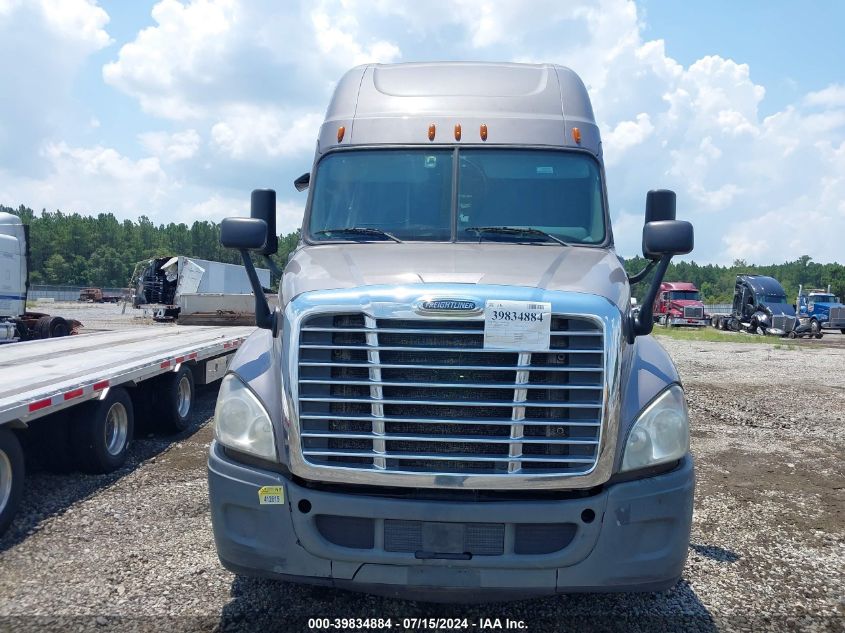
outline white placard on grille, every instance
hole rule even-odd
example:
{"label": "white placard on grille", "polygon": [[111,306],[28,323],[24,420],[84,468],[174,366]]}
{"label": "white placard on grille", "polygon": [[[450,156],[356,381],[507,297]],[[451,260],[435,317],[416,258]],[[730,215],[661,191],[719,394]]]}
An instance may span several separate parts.
{"label": "white placard on grille", "polygon": [[518,351],[541,351],[548,350],[550,345],[551,312],[551,304],[546,302],[488,300],[485,305],[484,347],[494,349],[506,349]]}

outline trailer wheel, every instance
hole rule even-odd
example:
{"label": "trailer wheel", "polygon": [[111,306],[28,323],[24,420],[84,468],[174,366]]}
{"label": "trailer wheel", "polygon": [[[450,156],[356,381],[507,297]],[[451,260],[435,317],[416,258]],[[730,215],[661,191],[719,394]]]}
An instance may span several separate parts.
{"label": "trailer wheel", "polygon": [[36,324],[36,328],[40,339],[52,338],[66,336],[70,334],[70,328],[66,320],[60,316],[52,316],[46,315],[39,318]]}
{"label": "trailer wheel", "polygon": [[797,336],[796,332],[793,330],[794,331],[790,331],[787,336],[788,336],[789,339],[795,339]]}
{"label": "trailer wheel", "polygon": [[118,469],[125,461],[134,430],[134,415],[131,399],[125,388],[113,386],[103,400],[90,402],[79,407],[72,424],[72,445],[77,464],[81,470],[93,473],[107,473]]}
{"label": "trailer wheel", "polygon": [[15,515],[21,500],[25,468],[22,448],[15,434],[10,429],[0,429],[0,536],[7,529]]}
{"label": "trailer wheel", "polygon": [[178,433],[187,429],[190,425],[190,416],[193,406],[195,391],[195,383],[193,373],[190,367],[183,364],[178,371],[166,374],[159,379],[156,404],[156,417],[160,421],[165,432]]}

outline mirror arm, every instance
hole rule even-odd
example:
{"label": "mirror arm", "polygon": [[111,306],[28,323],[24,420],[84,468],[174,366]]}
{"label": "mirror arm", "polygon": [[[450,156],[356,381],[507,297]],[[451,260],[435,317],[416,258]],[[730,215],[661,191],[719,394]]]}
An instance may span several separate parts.
{"label": "mirror arm", "polygon": [[637,336],[646,335],[652,332],[654,323],[653,310],[654,302],[672,257],[670,253],[661,256],[654,276],[647,292],[639,309],[635,314],[629,307],[628,318],[628,342],[632,344]]}
{"label": "mirror arm", "polygon": [[651,259],[643,270],[633,275],[628,275],[629,284],[634,284],[638,283],[644,279],[653,268],[657,262]]}
{"label": "mirror arm", "polygon": [[248,251],[244,249],[239,249],[254,295],[255,301],[255,306],[256,324],[259,328],[271,330],[274,339],[278,334],[279,328],[278,310],[271,310],[259,279],[251,257]]}

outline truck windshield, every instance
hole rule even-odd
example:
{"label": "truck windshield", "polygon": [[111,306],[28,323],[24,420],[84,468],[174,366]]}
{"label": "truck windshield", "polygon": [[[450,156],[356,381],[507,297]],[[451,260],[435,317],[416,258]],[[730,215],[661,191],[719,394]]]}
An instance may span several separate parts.
{"label": "truck windshield", "polygon": [[839,302],[838,298],[831,295],[811,295],[809,299],[811,302],[832,303],[837,303]]}
{"label": "truck windshield", "polygon": [[699,293],[696,291],[672,291],[669,295],[670,299],[681,300],[688,300],[699,301]]}
{"label": "truck windshield", "polygon": [[763,304],[782,304],[787,302],[785,295],[767,294],[758,294],[757,299],[758,303]]}
{"label": "truck windshield", "polygon": [[[580,153],[544,150],[484,149],[458,150],[412,149],[356,150],[330,154],[319,163],[315,177],[308,227],[309,238],[314,241],[378,241],[377,234],[342,232],[346,228],[370,228],[385,232],[403,241],[479,241],[478,227],[503,227],[537,229],[570,244],[598,244],[604,241],[606,233],[600,172],[596,161]],[[524,231],[497,231],[483,234],[484,241],[528,242],[558,246],[554,240]],[[458,161],[457,186],[453,187],[454,161]]]}

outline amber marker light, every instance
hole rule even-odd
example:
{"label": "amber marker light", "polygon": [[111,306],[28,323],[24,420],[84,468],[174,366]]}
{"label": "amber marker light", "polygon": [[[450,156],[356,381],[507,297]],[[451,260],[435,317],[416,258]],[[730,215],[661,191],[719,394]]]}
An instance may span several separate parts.
{"label": "amber marker light", "polygon": [[482,141],[486,141],[488,136],[488,129],[486,124],[481,124],[480,127],[480,137]]}
{"label": "amber marker light", "polygon": [[345,134],[345,127],[343,126],[339,126],[338,128],[337,135],[337,139],[338,143],[342,142],[343,139]]}
{"label": "amber marker light", "polygon": [[435,138],[436,130],[435,123],[434,125],[433,123],[429,125],[428,130],[428,139],[432,142]]}
{"label": "amber marker light", "polygon": [[581,133],[579,128],[575,127],[573,127],[571,131],[571,134],[573,139],[576,144],[581,144]]}
{"label": "amber marker light", "polygon": [[461,137],[461,126],[460,124],[456,124],[454,130],[455,140],[460,141]]}

